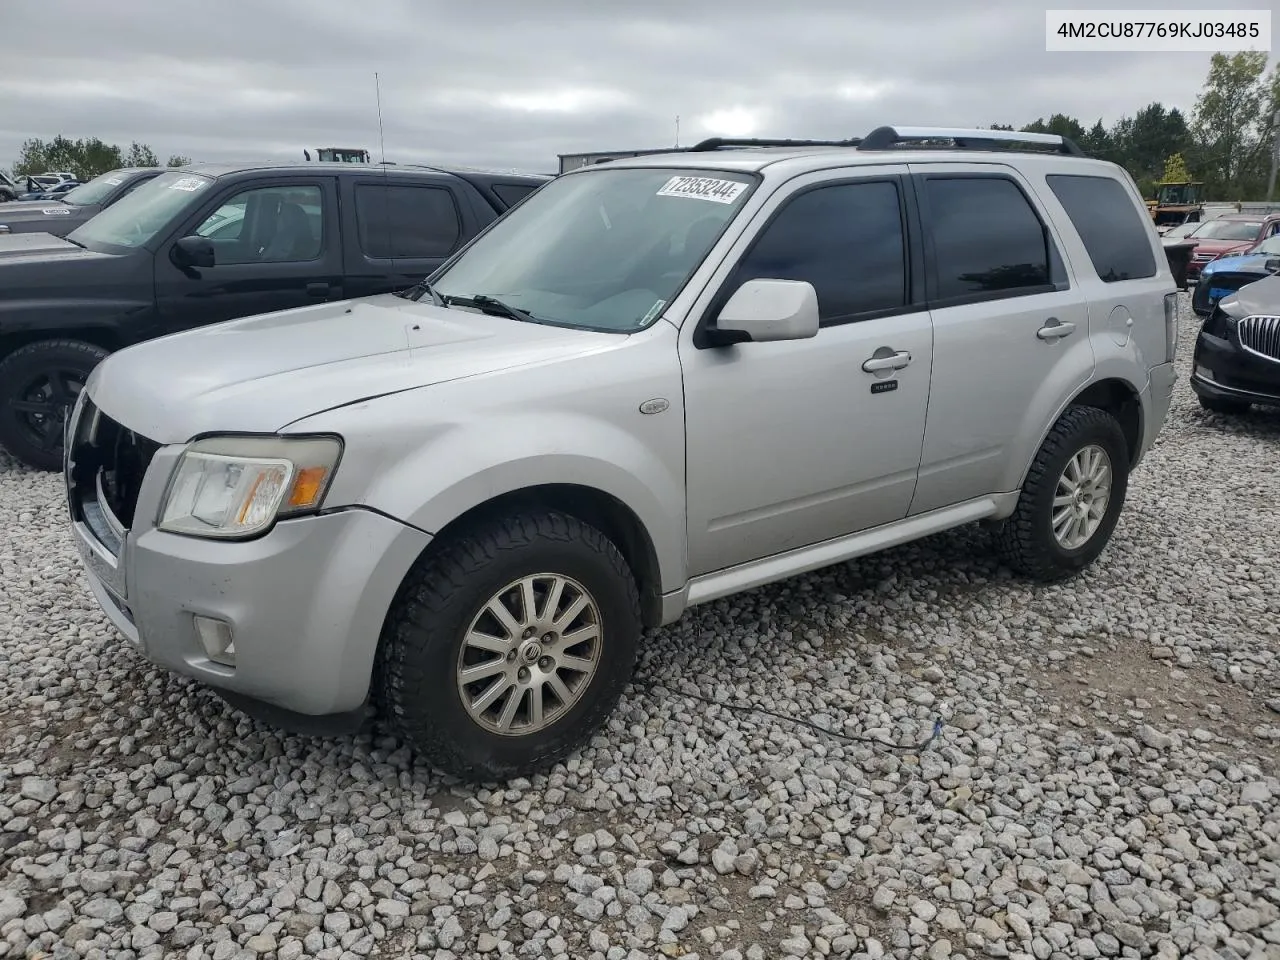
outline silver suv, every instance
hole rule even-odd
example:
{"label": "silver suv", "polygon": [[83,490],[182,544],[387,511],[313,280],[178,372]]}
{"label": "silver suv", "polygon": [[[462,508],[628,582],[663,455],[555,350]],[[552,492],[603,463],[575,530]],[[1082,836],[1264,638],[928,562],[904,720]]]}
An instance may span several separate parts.
{"label": "silver suv", "polygon": [[93,592],[116,626],[145,657],[208,684],[250,713],[311,732],[348,730],[376,711],[428,761],[464,777],[491,780],[541,769],[564,756],[607,717],[631,675],[643,628],[671,623],[688,607],[975,521],[988,521],[1011,567],[1038,581],[1067,577],[1094,561],[1109,540],[1125,499],[1127,478],[1163,426],[1174,381],[1176,287],[1141,197],[1127,174],[1055,136],[885,126],[858,140],[724,142],[586,167],[545,184],[410,291],[267,314],[156,339],[112,354],[93,373],[68,422],[66,475],[72,526]]}

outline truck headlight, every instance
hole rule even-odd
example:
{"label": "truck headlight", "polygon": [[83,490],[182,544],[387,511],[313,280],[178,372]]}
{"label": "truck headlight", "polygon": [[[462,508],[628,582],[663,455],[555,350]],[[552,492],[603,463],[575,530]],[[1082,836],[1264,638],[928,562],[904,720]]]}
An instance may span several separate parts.
{"label": "truck headlight", "polygon": [[336,437],[278,437],[220,436],[195,441],[183,452],[174,471],[160,511],[159,530],[202,537],[230,539],[246,538],[267,530],[277,519],[319,510],[341,454],[342,444]]}

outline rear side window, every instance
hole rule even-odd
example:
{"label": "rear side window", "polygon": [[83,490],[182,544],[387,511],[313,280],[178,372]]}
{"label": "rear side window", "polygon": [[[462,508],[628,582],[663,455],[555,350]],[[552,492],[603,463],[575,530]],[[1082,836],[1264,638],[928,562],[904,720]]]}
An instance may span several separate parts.
{"label": "rear side window", "polygon": [[1085,246],[1097,275],[1106,283],[1150,277],[1156,275],[1156,262],[1152,252],[1147,228],[1124,186],[1112,178],[1080,175],[1048,175],[1045,179],[1064,208]]}
{"label": "rear side window", "polygon": [[461,234],[461,222],[452,192],[445,188],[425,186],[360,184],[355,190],[355,210],[361,249],[368,258],[381,259],[444,258],[455,249]]}
{"label": "rear side window", "polygon": [[899,193],[895,182],[869,181],[824,186],[802,192],[787,202],[767,226],[740,263],[727,289],[734,290],[749,279],[763,278],[809,281],[816,290],[821,322],[828,325],[853,318],[857,315],[900,308],[906,303],[907,259]]}
{"label": "rear side window", "polygon": [[536,188],[537,184],[510,184],[494,184],[492,188],[495,193],[507,207],[513,206]]}
{"label": "rear side window", "polygon": [[1011,180],[1001,177],[958,176],[954,177],[927,177],[925,183],[930,228],[935,260],[936,298],[942,300],[961,298],[972,302],[986,297],[1042,292],[1051,284],[1048,243],[1043,224],[1020,188]]}

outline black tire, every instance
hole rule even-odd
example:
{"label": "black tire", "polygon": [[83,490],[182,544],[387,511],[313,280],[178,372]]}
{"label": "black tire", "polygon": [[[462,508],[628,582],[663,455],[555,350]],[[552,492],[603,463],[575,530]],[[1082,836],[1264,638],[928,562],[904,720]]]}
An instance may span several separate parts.
{"label": "black tire", "polygon": [[[1050,582],[1072,576],[1094,561],[1104,550],[1115,527],[1127,493],[1129,450],[1121,426],[1111,414],[1096,407],[1079,406],[1069,408],[1055,424],[1042,444],[1026,477],[1015,512],[996,530],[997,545],[1006,562],[1019,574],[1040,582]],[[1099,526],[1081,546],[1069,550],[1055,539],[1052,518],[1059,480],[1071,459],[1088,445],[1100,446],[1109,459],[1112,479],[1109,499]]]}
{"label": "black tire", "polygon": [[1224,415],[1242,415],[1248,412],[1251,404],[1240,401],[1202,396],[1198,396],[1199,403],[1204,410],[1212,413]]}
{"label": "black tire", "polygon": [[[632,572],[616,547],[600,531],[558,511],[535,511],[487,522],[426,553],[408,574],[389,612],[381,638],[374,691],[380,715],[425,762],[465,780],[491,782],[543,771],[585,741],[610,715],[633,673],[641,626],[639,594]],[[572,578],[592,595],[599,613],[599,662],[574,704],[544,729],[516,736],[491,732],[469,716],[457,676],[464,637],[491,597],[519,578],[546,573]],[[529,709],[520,693],[521,711]]]}
{"label": "black tire", "polygon": [[61,470],[63,449],[62,425],[79,390],[84,385],[93,369],[108,355],[108,351],[94,344],[72,339],[59,339],[34,342],[19,348],[0,361],[0,445],[22,463],[40,470]]}

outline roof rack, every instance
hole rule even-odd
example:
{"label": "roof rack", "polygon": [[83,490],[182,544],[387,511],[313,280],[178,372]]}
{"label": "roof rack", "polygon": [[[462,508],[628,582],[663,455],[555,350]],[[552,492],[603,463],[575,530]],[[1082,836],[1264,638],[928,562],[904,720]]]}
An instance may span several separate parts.
{"label": "roof rack", "polygon": [[949,141],[958,149],[988,150],[1000,145],[1031,144],[1054,148],[1056,152],[1074,156],[1086,156],[1080,147],[1069,138],[1058,135],[1013,131],[955,128],[911,127],[882,126],[873,130],[856,145],[859,150],[878,150],[889,149],[915,141],[943,140]]}
{"label": "roof rack", "polygon": [[683,149],[687,152],[706,152],[728,147],[733,148],[766,147],[857,146],[861,141],[858,137],[845,140],[774,139],[760,138],[734,138],[713,137]]}

